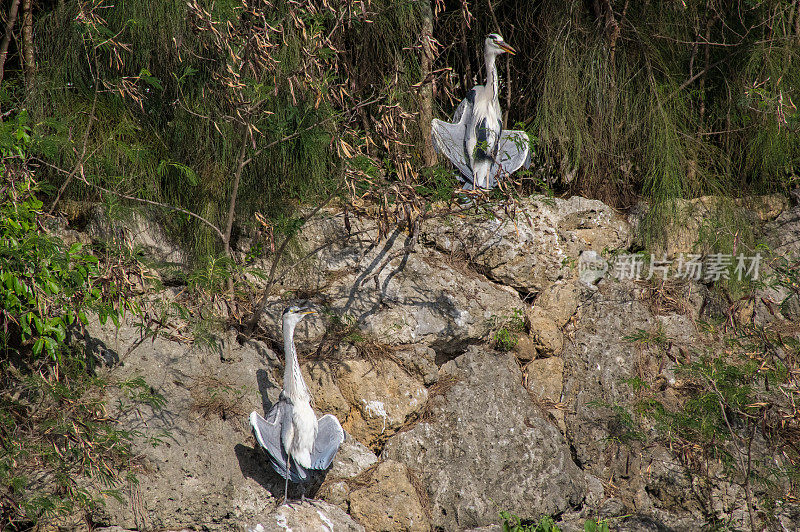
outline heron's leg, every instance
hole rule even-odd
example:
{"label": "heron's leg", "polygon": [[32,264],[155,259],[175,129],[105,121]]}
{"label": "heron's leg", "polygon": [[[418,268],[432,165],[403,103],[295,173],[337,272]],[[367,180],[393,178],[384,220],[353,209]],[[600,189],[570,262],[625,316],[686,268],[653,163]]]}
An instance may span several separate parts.
{"label": "heron's leg", "polygon": [[286,472],[287,474],[285,480],[285,485],[284,500],[283,502],[284,504],[288,502],[288,481],[290,469],[291,454],[287,454],[287,467]]}

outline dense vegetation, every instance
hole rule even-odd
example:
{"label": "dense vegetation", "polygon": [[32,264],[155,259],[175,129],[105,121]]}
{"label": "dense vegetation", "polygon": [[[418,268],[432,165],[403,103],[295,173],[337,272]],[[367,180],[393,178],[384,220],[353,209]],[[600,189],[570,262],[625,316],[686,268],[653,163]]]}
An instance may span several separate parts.
{"label": "dense vegetation", "polygon": [[[794,0],[491,0],[484,2],[443,0],[12,0],[2,3],[0,55],[0,185],[2,369],[0,380],[0,484],[11,487],[0,496],[0,528],[11,522],[18,527],[93,505],[97,496],[74,481],[80,475],[103,479],[111,495],[131,467],[130,444],[137,435],[118,430],[104,414],[102,402],[91,392],[109,384],[95,375],[93,356],[69,343],[69,332],[80,329],[88,311],[117,321],[128,302],[124,268],[117,268],[103,250],[64,245],[44,229],[60,212],[78,226],[99,203],[111,213],[143,206],[192,252],[195,263],[221,265],[221,273],[196,274],[213,290],[232,289],[240,236],[259,236],[251,251],[280,252],[299,223],[298,205],[319,206],[332,197],[375,205],[383,221],[413,226],[432,201],[451,199],[458,182],[448,166],[437,161],[427,137],[431,117],[448,117],[470,86],[483,81],[482,40],[496,30],[520,52],[499,62],[506,122],[529,131],[536,157],[531,172],[521,172],[501,192],[509,196],[551,189],[596,197],[625,210],[642,197],[652,205],[643,228],[647,240],[659,237],[677,214],[674,200],[712,194],[730,197],[790,189],[800,185],[800,64],[800,4]],[[749,405],[769,401],[777,412],[787,406],[759,394],[754,382],[763,375],[739,362],[716,372],[714,364],[684,369],[700,383],[692,411],[666,413],[650,401],[646,410],[678,440],[712,447],[719,432],[733,439],[725,413],[753,431],[763,412]],[[767,425],[775,449],[793,447],[775,423]],[[514,347],[513,322],[494,337],[497,347]],[[739,340],[782,345],[783,339],[760,338],[751,330]],[[147,390],[146,382],[116,383],[127,390]],[[748,486],[751,470],[732,461]],[[779,382],[788,371],[781,365],[769,378]],[[135,395],[157,405],[158,397]]]}
{"label": "dense vegetation", "polygon": [[[482,81],[482,40],[488,32],[499,30],[520,52],[501,61],[502,103],[509,121],[529,129],[539,161],[535,173],[518,177],[517,190],[532,191],[540,180],[626,208],[642,195],[656,204],[654,234],[667,222],[669,199],[707,194],[743,195],[795,186],[800,155],[797,102],[800,83],[800,11],[792,0],[624,1],[455,2],[420,0],[325,1],[241,0],[200,1],[13,0],[18,9],[0,88],[3,116],[9,118],[26,109],[31,117],[32,151],[47,182],[57,188],[47,198],[48,207],[56,200],[113,201],[134,197],[185,209],[198,216],[165,217],[165,222],[200,254],[226,251],[258,210],[274,223],[291,213],[291,205],[333,195],[384,197],[405,203],[415,196],[440,197],[457,182],[445,172],[430,169],[436,161],[426,140],[430,117],[448,115],[469,87]],[[81,205],[64,201],[59,207],[79,216]]]}
{"label": "dense vegetation", "polygon": [[[101,265],[96,255],[85,251],[80,243],[69,245],[46,231],[39,185],[26,163],[30,135],[24,112],[0,126],[0,169],[5,177],[0,192],[0,314],[2,355],[0,359],[0,484],[5,487],[0,498],[0,528],[27,529],[35,523],[51,522],[101,503],[103,496],[116,496],[131,466],[131,446],[135,433],[121,429],[107,417],[101,390],[113,382],[96,374],[97,355],[69,338],[81,333],[90,316],[117,323],[131,302],[123,264],[106,261]],[[123,410],[142,399],[157,407],[160,398],[151,394],[143,379],[113,383],[125,389],[132,400]]]}

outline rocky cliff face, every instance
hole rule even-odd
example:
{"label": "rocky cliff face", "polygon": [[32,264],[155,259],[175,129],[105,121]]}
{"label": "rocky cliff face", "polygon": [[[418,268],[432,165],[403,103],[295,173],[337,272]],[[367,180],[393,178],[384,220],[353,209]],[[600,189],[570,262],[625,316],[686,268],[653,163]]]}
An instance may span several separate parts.
{"label": "rocky cliff face", "polygon": [[[678,304],[658,304],[648,284],[607,275],[607,259],[616,253],[627,253],[633,240],[630,223],[604,204],[576,197],[568,200],[523,200],[511,217],[499,206],[478,213],[427,220],[419,244],[411,249],[401,231],[379,240],[377,223],[330,210],[314,218],[302,229],[297,246],[297,257],[316,251],[282,281],[283,294],[271,301],[261,325],[277,338],[281,310],[296,294],[302,294],[327,312],[304,321],[296,332],[306,381],[310,386],[318,414],[334,413],[349,434],[331,469],[307,490],[317,500],[278,507],[285,486],[256,447],[246,419],[250,411],[266,412],[276,400],[281,386],[282,356],[271,343],[244,339],[233,330],[223,334],[212,348],[159,337],[142,340],[142,329],[125,322],[120,329],[92,324],[88,341],[113,364],[107,370],[120,379],[142,376],[167,400],[163,409],[155,411],[120,408],[114,414],[124,426],[141,433],[139,484],[131,484],[122,503],[111,498],[94,522],[131,530],[461,530],[498,523],[498,513],[504,509],[530,520],[546,514],[560,517],[566,531],[593,517],[617,517],[620,530],[695,530],[712,519],[749,527],[740,486],[721,478],[710,496],[683,461],[664,443],[631,435],[656,428],[627,426],[618,407],[631,404],[637,393],[630,382],[657,382],[666,398],[681,386],[672,369],[683,354],[701,341],[696,323],[715,311],[708,288],[696,281],[683,282]],[[781,294],[764,293],[749,311],[750,320],[778,320],[769,298],[777,304]],[[798,213],[785,207],[764,221],[773,224],[773,237],[783,246],[792,238],[774,237],[774,231],[791,231]],[[661,330],[669,346],[631,342],[636,331]],[[316,349],[329,330],[343,331],[342,340],[322,354]],[[601,266],[599,275],[584,276],[581,267],[587,257]],[[783,509],[779,517],[788,524],[797,516],[796,508]],[[290,486],[289,497],[300,498],[299,487]],[[111,397],[111,404],[124,404],[124,397]]]}

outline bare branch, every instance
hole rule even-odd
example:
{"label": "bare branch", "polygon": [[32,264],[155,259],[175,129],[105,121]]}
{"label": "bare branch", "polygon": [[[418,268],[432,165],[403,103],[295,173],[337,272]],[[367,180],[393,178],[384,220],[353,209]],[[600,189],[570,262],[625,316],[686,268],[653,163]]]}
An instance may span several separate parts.
{"label": "bare branch", "polygon": [[13,0],[9,10],[8,20],[4,37],[2,43],[0,46],[0,84],[2,84],[4,73],[4,67],[7,55],[9,45],[12,35],[13,28],[17,17],[18,9],[20,0]]}

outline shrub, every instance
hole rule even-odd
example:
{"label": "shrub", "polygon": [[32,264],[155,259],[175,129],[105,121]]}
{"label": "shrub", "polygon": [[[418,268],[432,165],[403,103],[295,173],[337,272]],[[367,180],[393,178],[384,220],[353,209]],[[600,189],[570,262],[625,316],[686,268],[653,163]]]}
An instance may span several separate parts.
{"label": "shrub", "polygon": [[[109,318],[118,324],[126,300],[112,272],[101,269],[98,259],[79,244],[67,245],[43,231],[42,203],[37,197],[38,186],[24,156],[30,138],[24,115],[0,125],[0,169],[4,178],[0,186],[0,350],[0,448],[0,485],[6,487],[0,502],[0,528],[25,529],[69,516],[99,504],[102,496],[120,496],[116,488],[126,477],[124,471],[130,462],[133,433],[119,429],[106,417],[102,389],[107,383],[95,375],[93,356],[83,347],[70,342],[70,333],[88,323],[89,316],[96,314],[103,323]],[[129,390],[146,386],[138,381],[127,383]],[[158,397],[151,393],[146,398],[157,407]]]}

